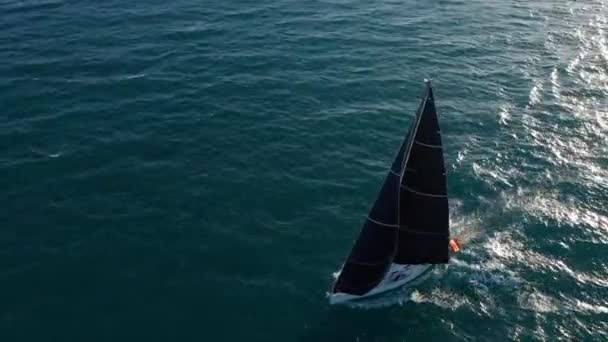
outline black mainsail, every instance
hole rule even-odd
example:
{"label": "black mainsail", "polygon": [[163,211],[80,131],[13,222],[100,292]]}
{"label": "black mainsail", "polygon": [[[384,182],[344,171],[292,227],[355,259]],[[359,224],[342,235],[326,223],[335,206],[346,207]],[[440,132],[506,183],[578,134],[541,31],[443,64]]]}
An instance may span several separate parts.
{"label": "black mainsail", "polygon": [[333,293],[346,293],[356,295],[364,295],[380,283],[393,262],[401,264],[444,263],[448,261],[449,229],[445,170],[441,145],[441,139],[431,85],[427,82],[425,94],[408,135],[402,143],[373,206],[333,288]]}
{"label": "black mainsail", "polygon": [[410,144],[400,188],[400,206],[399,211],[400,225],[398,237],[398,246],[394,261],[398,264],[428,264],[447,263],[449,259],[449,213],[446,176],[440,130],[431,85],[427,83],[426,93],[419,110],[415,124],[414,134],[410,138]]}

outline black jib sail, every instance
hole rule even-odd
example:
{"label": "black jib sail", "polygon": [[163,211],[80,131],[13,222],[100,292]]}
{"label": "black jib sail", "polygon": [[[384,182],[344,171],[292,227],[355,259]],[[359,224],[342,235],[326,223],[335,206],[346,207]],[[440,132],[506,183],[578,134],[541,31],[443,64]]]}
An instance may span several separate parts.
{"label": "black jib sail", "polygon": [[449,234],[445,171],[438,123],[431,86],[427,83],[426,91],[408,135],[403,142],[358,238],[350,253],[334,286],[332,293],[346,293],[356,295],[363,295],[379,284],[393,262],[401,264],[444,263],[448,261],[448,246]]}
{"label": "black jib sail", "polygon": [[405,168],[401,183],[399,216],[400,226],[398,237],[399,242],[394,262],[398,264],[428,264],[447,263],[449,259],[449,214],[446,176],[440,130],[431,85],[427,82],[427,90],[418,113],[414,131],[410,143],[410,147],[405,158]]}
{"label": "black jib sail", "polygon": [[404,141],[385,180],[376,200],[365,222],[361,232],[345,263],[333,289],[333,293],[339,292],[360,295],[364,294],[380,283],[390,266],[397,251],[399,220],[398,222],[399,194],[399,189],[402,173],[403,159],[406,143]]}

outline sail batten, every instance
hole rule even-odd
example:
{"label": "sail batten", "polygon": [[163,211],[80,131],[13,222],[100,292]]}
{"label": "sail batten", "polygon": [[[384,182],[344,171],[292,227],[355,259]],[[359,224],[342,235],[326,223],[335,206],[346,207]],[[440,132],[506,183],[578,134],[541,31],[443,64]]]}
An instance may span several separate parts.
{"label": "sail batten", "polygon": [[399,226],[399,224],[386,223],[378,221],[368,216],[367,219],[368,220],[374,223],[382,226],[389,227],[398,228]]}
{"label": "sail batten", "polygon": [[438,194],[428,193],[420,191],[415,190],[410,188],[403,184],[401,185],[401,189],[408,191],[417,195],[429,197],[443,198],[447,198],[447,194]]}
{"label": "sail batten", "polygon": [[416,140],[414,140],[414,143],[417,145],[426,147],[431,148],[442,149],[442,146],[440,145],[436,145],[426,144]]}
{"label": "sail batten", "polygon": [[435,236],[445,238],[445,237],[449,237],[449,234],[433,232],[429,232],[420,230],[417,230],[411,229],[404,225],[401,225],[399,229],[400,232],[404,232],[416,235],[418,235]]}

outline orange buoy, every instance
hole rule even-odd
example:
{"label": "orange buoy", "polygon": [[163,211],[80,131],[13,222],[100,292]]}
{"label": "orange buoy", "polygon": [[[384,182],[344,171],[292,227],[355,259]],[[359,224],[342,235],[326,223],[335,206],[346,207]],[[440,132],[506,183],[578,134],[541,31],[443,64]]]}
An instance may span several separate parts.
{"label": "orange buoy", "polygon": [[449,245],[450,249],[453,253],[457,253],[460,252],[461,248],[460,244],[458,240],[459,239],[452,239],[449,241]]}

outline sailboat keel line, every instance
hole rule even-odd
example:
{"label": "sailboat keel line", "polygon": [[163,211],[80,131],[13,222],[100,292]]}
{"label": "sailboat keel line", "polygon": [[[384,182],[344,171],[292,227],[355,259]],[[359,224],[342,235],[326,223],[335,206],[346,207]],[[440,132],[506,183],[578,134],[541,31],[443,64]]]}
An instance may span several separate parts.
{"label": "sailboat keel line", "polygon": [[447,195],[441,194],[433,194],[417,191],[410,188],[404,185],[401,185],[401,189],[402,188],[412,193],[419,195],[428,197],[441,198],[447,198]]}
{"label": "sailboat keel line", "polygon": [[372,222],[377,224],[380,225],[393,228],[397,228],[400,226],[397,224],[388,224],[381,222],[375,220],[368,216],[367,219]]}

